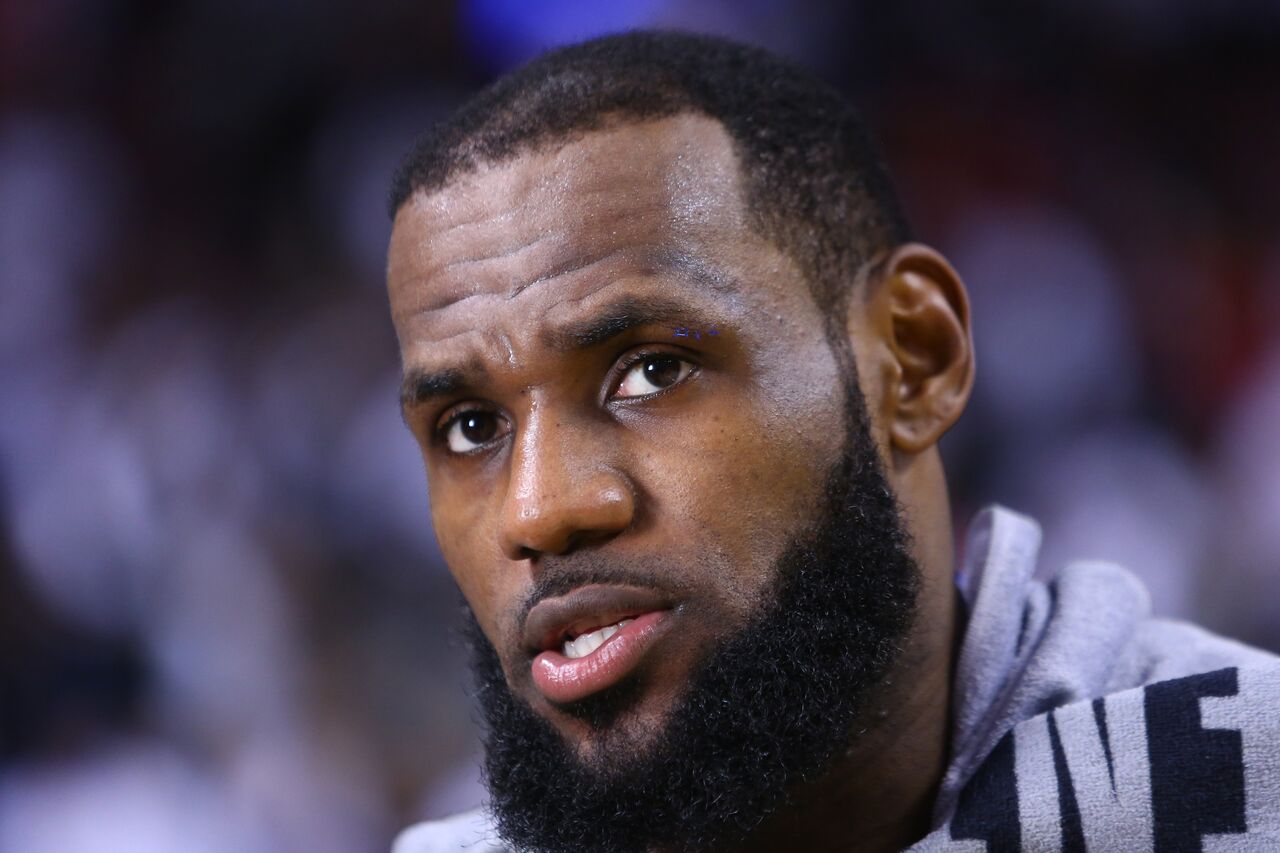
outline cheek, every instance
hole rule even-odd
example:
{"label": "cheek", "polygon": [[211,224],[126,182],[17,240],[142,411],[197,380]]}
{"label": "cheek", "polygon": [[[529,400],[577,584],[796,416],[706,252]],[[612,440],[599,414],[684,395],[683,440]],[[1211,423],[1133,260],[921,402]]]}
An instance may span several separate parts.
{"label": "cheek", "polygon": [[746,401],[728,401],[671,436],[661,452],[648,454],[644,476],[651,484],[655,513],[677,547],[690,555],[694,565],[712,567],[717,576],[704,579],[719,589],[728,606],[741,617],[754,610],[773,575],[774,561],[797,530],[813,516],[827,463],[808,442],[797,440],[793,426],[781,431],[769,426],[770,419],[749,413]]}
{"label": "cheek", "polygon": [[444,488],[429,488],[433,529],[445,563],[484,631],[492,639],[495,635],[495,618],[503,592],[497,580],[515,573],[498,571],[494,568],[502,564],[494,536],[484,534],[488,530],[481,502],[461,499]]}

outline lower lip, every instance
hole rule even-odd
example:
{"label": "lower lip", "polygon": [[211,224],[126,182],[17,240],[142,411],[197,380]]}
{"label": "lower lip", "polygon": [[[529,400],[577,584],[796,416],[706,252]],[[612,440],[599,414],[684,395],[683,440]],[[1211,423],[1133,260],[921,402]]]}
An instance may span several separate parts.
{"label": "lower lip", "polygon": [[569,658],[555,650],[544,651],[535,657],[532,666],[532,677],[536,687],[550,701],[563,704],[575,702],[615,684],[634,669],[657,636],[658,630],[668,611],[658,611],[638,616],[616,632],[597,649],[583,658]]}

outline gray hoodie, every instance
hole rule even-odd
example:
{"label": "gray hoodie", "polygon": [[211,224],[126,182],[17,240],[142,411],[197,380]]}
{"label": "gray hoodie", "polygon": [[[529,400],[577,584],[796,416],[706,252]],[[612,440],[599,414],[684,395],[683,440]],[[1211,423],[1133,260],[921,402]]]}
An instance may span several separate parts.
{"label": "gray hoodie", "polygon": [[[932,832],[909,849],[912,853],[1033,851],[1049,853],[1083,851],[1280,851],[1280,658],[1209,633],[1193,625],[1151,618],[1147,591],[1131,573],[1115,565],[1093,562],[1071,563],[1046,584],[1032,578],[1041,535],[1035,521],[996,506],[980,514],[971,527],[957,582],[966,605],[966,623],[954,681],[953,753],[935,805]],[[481,809],[443,821],[421,824],[400,834],[393,853],[506,852]]]}

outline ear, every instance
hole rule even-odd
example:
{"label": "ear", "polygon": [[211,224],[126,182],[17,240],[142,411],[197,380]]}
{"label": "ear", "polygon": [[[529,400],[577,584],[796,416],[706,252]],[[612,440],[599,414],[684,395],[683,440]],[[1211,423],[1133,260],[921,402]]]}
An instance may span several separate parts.
{"label": "ear", "polygon": [[882,339],[879,351],[884,360],[881,412],[891,449],[908,454],[917,454],[933,446],[958,419],[968,401],[974,377],[974,359],[967,292],[959,276],[942,255],[923,244],[911,243],[899,246],[878,264],[865,285],[871,324]]}

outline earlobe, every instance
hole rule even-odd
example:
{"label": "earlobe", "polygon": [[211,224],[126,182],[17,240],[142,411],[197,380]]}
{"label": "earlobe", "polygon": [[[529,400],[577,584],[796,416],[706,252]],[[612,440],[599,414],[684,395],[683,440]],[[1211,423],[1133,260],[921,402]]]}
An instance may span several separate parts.
{"label": "earlobe", "polygon": [[961,279],[944,257],[927,246],[914,243],[899,247],[884,261],[877,297],[884,300],[888,316],[888,349],[896,364],[894,387],[884,389],[889,397],[889,439],[894,449],[912,455],[934,446],[959,417],[968,401],[974,374],[974,359],[970,328],[968,299]]}

